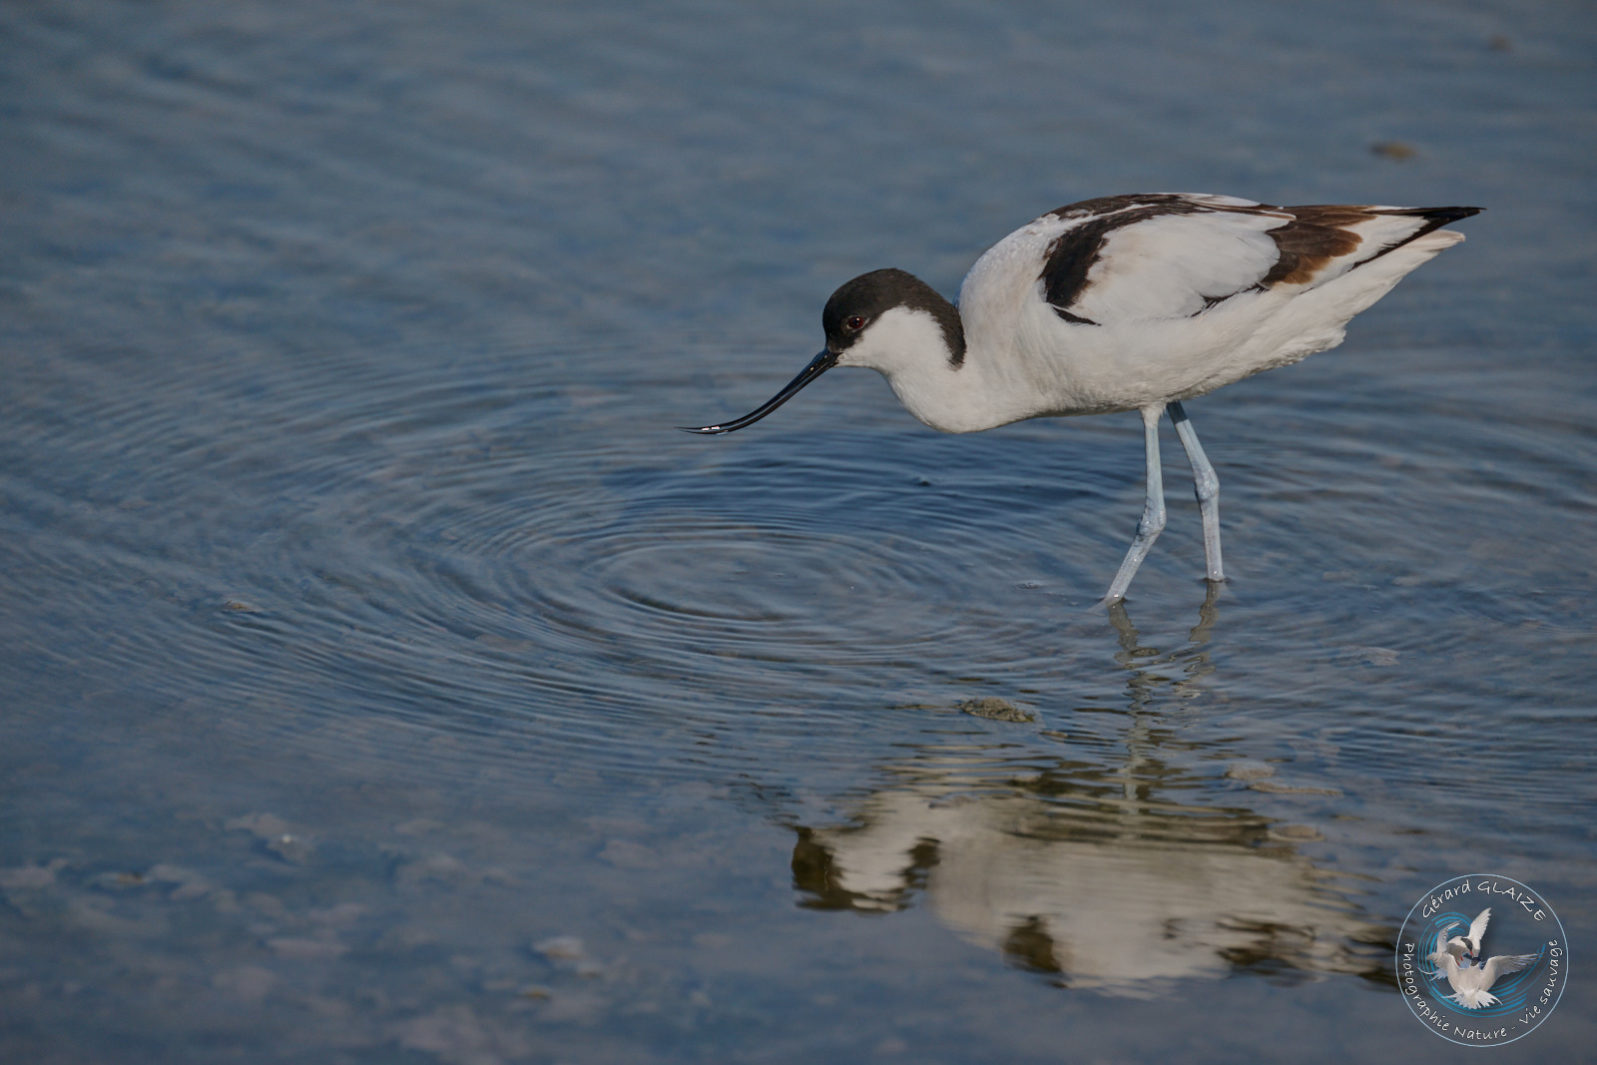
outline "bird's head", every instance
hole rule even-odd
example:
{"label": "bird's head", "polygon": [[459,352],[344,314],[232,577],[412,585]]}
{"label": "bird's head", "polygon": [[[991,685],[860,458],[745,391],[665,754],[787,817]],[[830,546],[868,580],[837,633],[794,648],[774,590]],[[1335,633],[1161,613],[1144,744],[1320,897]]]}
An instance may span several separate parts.
{"label": "bird's head", "polygon": [[827,345],[801,372],[767,402],[744,416],[719,424],[684,429],[701,434],[720,434],[746,427],[768,415],[832,366],[855,366],[875,369],[892,378],[901,371],[912,371],[917,364],[940,360],[955,368],[962,364],[966,347],[958,311],[932,288],[905,271],[888,268],[865,273],[840,286],[827,301],[821,317]]}
{"label": "bird's head", "polygon": [[957,309],[923,281],[902,270],[887,268],[860,275],[839,287],[828,300],[821,317],[828,351],[834,353],[838,364],[874,368],[890,376],[931,360],[942,361],[955,368],[963,362],[965,351],[964,331]]}

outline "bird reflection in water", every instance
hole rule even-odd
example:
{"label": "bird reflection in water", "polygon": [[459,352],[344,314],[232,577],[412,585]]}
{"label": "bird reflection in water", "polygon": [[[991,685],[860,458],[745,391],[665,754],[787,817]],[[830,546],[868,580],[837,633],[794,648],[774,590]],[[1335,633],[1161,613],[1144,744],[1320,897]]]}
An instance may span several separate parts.
{"label": "bird reflection in water", "polygon": [[[1135,713],[1149,709],[1157,693],[1165,687],[1184,702],[1199,693],[1197,681],[1213,673],[1207,647],[1218,618],[1217,601],[1222,585],[1206,581],[1204,598],[1196,625],[1188,633],[1187,646],[1165,653],[1156,648],[1142,646],[1140,634],[1130,618],[1123,601],[1108,604],[1107,617],[1117,636],[1120,650],[1114,658],[1127,672],[1131,710]],[[1170,677],[1163,671],[1166,666],[1179,666],[1176,677]]]}
{"label": "bird reflection in water", "polygon": [[967,743],[928,743],[882,767],[884,782],[853,804],[853,817],[843,824],[798,827],[791,867],[802,907],[884,913],[924,904],[946,925],[970,941],[996,948],[1017,966],[1047,974],[1059,985],[1127,995],[1158,994],[1161,980],[1222,977],[1240,971],[1288,980],[1337,971],[1376,977],[1385,970],[1384,944],[1392,933],[1370,922],[1292,840],[1281,838],[1270,818],[1249,808],[1232,783],[1186,766],[1215,764],[1215,758],[1148,707],[1159,692],[1191,685],[1211,668],[1202,649],[1216,618],[1211,594],[1183,652],[1171,656],[1143,646],[1122,607],[1110,611],[1121,646],[1117,658],[1131,673],[1126,727],[1069,737],[1070,756],[974,737]]}

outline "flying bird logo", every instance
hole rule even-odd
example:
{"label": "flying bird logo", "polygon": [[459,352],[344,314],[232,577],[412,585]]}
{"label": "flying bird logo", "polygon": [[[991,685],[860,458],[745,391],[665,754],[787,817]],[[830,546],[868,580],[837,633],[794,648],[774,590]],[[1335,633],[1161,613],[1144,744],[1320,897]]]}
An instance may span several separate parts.
{"label": "flying bird logo", "polygon": [[1438,933],[1434,951],[1428,957],[1437,967],[1433,979],[1445,978],[1455,993],[1446,997],[1465,1008],[1475,1009],[1496,1005],[1499,1000],[1489,989],[1502,977],[1523,970],[1538,961],[1538,954],[1499,955],[1486,959],[1482,957],[1482,943],[1491,914],[1490,908],[1485,908],[1473,919],[1465,936],[1449,936],[1462,922],[1451,923]]}

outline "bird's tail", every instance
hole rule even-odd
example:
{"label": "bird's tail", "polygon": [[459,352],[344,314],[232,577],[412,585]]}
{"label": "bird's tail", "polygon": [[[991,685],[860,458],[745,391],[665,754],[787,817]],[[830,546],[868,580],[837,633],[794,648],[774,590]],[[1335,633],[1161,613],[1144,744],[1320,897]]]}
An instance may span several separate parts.
{"label": "bird's tail", "polygon": [[1447,224],[1481,213],[1482,208],[1462,206],[1407,208],[1382,206],[1370,208],[1372,213],[1392,220],[1383,227],[1371,230],[1367,235],[1379,248],[1357,264],[1361,268],[1394,252],[1404,252],[1398,258],[1408,264],[1401,273],[1406,273],[1446,248],[1464,240],[1464,234],[1456,230],[1441,228]]}
{"label": "bird's tail", "polygon": [[1399,243],[1407,243],[1420,238],[1453,222],[1481,213],[1484,208],[1465,206],[1448,206],[1444,207],[1402,208],[1378,208],[1379,213],[1392,216],[1402,216],[1423,219],[1423,224]]}
{"label": "bird's tail", "polygon": [[1483,989],[1466,989],[1460,991],[1456,994],[1448,997],[1466,1008],[1475,1009],[1496,1005],[1499,1001],[1498,997]]}

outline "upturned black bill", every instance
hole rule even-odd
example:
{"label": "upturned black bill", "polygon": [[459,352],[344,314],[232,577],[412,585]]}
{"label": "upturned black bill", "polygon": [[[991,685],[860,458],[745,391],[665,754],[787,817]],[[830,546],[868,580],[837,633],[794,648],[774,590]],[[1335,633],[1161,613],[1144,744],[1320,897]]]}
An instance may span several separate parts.
{"label": "upturned black bill", "polygon": [[791,381],[768,401],[750,413],[726,423],[697,427],[678,427],[685,431],[702,434],[719,434],[733,431],[751,425],[779,407],[818,376],[836,364],[839,355],[828,350],[823,350]]}

